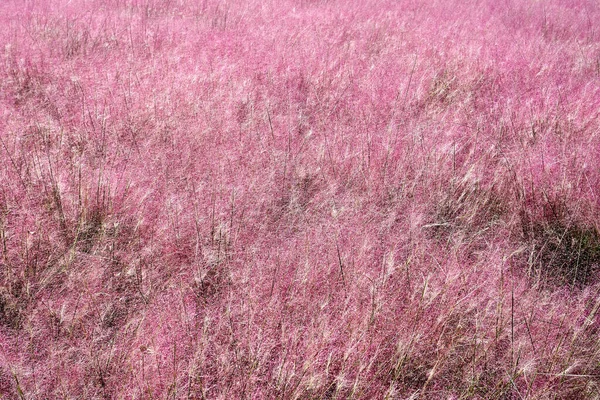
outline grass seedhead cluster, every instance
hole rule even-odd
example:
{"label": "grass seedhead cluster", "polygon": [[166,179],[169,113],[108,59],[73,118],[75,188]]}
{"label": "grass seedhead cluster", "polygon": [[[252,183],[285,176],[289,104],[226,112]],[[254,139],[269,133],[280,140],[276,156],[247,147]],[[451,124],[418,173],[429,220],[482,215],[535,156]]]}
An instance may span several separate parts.
{"label": "grass seedhead cluster", "polygon": [[440,239],[452,245],[458,241],[474,243],[488,234],[493,233],[497,225],[501,225],[508,212],[508,206],[503,198],[494,187],[484,188],[477,182],[470,182],[468,178],[460,180],[454,179],[449,182],[447,189],[441,192],[441,197],[435,205],[430,219],[431,223],[424,226],[430,233],[432,237]]}
{"label": "grass seedhead cluster", "polygon": [[585,0],[508,1],[284,0],[43,0],[31,2],[5,0],[0,7],[0,399],[571,399],[600,397],[600,296],[600,169],[600,29],[600,4]]}

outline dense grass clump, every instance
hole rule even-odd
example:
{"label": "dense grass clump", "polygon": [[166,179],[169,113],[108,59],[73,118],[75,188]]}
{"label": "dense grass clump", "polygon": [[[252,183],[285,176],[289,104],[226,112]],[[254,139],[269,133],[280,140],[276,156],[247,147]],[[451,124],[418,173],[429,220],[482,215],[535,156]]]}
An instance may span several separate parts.
{"label": "dense grass clump", "polygon": [[244,0],[5,0],[0,7],[0,398],[15,399],[380,399],[572,399],[600,397],[600,276],[600,113],[600,4],[589,0],[425,1],[392,0],[270,1]]}
{"label": "dense grass clump", "polygon": [[528,221],[523,224],[523,235],[528,247],[528,258],[529,274],[542,283],[547,283],[555,285],[570,285],[574,287],[584,286],[594,281],[600,265],[600,236],[596,228],[562,220],[553,217],[549,220],[532,222]]}

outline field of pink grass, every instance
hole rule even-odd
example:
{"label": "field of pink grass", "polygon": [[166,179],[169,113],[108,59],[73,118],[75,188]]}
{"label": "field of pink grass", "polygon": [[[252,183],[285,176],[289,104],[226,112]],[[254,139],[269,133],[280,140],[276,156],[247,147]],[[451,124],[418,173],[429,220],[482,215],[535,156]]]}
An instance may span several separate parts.
{"label": "field of pink grass", "polygon": [[595,0],[329,0],[3,0],[0,11],[0,399],[600,399],[600,4]]}

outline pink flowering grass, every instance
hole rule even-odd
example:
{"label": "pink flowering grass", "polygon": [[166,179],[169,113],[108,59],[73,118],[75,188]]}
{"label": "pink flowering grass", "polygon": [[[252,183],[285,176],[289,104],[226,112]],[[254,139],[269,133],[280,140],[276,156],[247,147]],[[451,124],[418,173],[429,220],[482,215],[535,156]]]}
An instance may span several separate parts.
{"label": "pink flowering grass", "polygon": [[73,0],[21,1],[0,2],[0,250],[0,397],[10,399],[264,399],[436,399],[567,399],[600,397],[600,280],[600,169],[600,4],[592,0],[504,1],[399,1]]}

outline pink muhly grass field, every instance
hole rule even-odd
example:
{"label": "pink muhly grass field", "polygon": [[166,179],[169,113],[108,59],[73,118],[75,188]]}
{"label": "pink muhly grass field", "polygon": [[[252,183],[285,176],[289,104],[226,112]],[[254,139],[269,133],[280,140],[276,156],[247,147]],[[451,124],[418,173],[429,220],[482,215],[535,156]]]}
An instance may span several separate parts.
{"label": "pink muhly grass field", "polygon": [[219,0],[4,0],[0,10],[0,399],[579,399],[600,397],[600,5],[596,0],[431,0]]}

